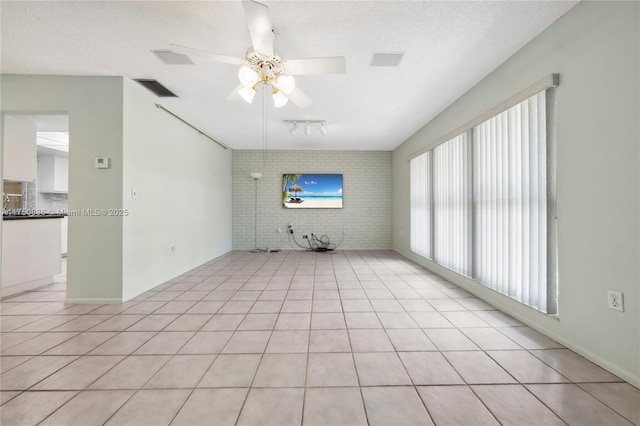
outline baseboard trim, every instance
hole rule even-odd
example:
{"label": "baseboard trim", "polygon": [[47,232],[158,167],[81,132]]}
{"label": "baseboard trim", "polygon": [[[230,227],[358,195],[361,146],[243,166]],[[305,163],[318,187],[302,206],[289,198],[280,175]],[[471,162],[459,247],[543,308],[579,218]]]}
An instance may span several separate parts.
{"label": "baseboard trim", "polygon": [[3,287],[1,295],[3,297],[7,297],[12,296],[42,287],[47,285],[54,284],[54,275],[42,278],[27,282],[16,284],[9,286]]}
{"label": "baseboard trim", "polygon": [[[386,250],[391,251],[395,251],[394,249],[389,247],[385,248],[359,247],[343,247],[341,246],[336,248],[329,251],[316,253],[326,253],[348,251],[384,251]],[[271,253],[275,250],[288,252],[293,251],[310,253],[314,252],[308,248],[282,247],[270,247]],[[253,247],[249,248],[236,248],[231,251],[235,252],[247,252],[254,249]],[[265,247],[259,247],[259,249],[265,250]],[[264,250],[261,254],[268,254]]]}
{"label": "baseboard trim", "polygon": [[65,304],[119,304],[123,303],[121,298],[65,298]]}
{"label": "baseboard trim", "polygon": [[[623,369],[567,338],[551,330],[543,325],[512,309],[507,303],[503,303],[498,299],[505,296],[495,294],[497,298],[490,298],[480,292],[485,288],[478,289],[471,285],[441,275],[438,270],[433,269],[423,262],[394,248],[392,250],[407,259],[423,267],[429,271],[443,278],[462,289],[471,293],[476,297],[491,305],[500,311],[511,316],[517,320],[537,331],[554,340],[601,367],[636,387],[640,389],[640,376],[636,375],[629,371]],[[544,317],[547,321],[556,321],[540,313],[541,321]]]}
{"label": "baseboard trim", "polygon": [[165,284],[175,278],[196,268],[200,267],[223,257],[231,253],[234,250],[227,250],[227,251],[208,260],[204,261],[181,272],[168,278],[162,279],[158,282],[153,282],[143,287],[142,289],[138,288],[134,292],[130,293],[128,290],[128,286],[125,283],[124,293],[121,302],[116,303],[125,303],[131,300],[148,291],[152,290],[157,287]]}
{"label": "baseboard trim", "polygon": [[[530,327],[563,345],[592,362],[622,379],[640,389],[640,376],[637,376],[628,371],[622,369],[585,348],[579,345],[575,344],[570,340],[532,322],[525,318],[518,318],[518,315],[513,314],[512,316]],[[504,312],[506,313],[511,315],[509,312]]]}

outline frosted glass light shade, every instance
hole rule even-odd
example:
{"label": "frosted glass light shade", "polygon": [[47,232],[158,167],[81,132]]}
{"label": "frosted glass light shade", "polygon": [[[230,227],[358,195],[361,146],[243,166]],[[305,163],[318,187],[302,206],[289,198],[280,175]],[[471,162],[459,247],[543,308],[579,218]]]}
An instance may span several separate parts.
{"label": "frosted glass light shade", "polygon": [[273,97],[274,107],[279,108],[283,106],[288,102],[288,98],[282,94],[283,93],[279,91],[274,94],[273,93]]}
{"label": "frosted glass light shade", "polygon": [[259,78],[258,73],[254,70],[246,66],[244,66],[239,69],[238,76],[241,83],[244,87],[252,87],[258,82]]}
{"label": "frosted glass light shade", "polygon": [[238,92],[243,99],[248,103],[251,104],[255,96],[256,92],[252,87],[244,87],[240,89],[239,88]]}
{"label": "frosted glass light shade", "polygon": [[277,78],[276,83],[279,89],[286,95],[288,95],[292,93],[295,87],[295,77],[288,75],[281,75]]}

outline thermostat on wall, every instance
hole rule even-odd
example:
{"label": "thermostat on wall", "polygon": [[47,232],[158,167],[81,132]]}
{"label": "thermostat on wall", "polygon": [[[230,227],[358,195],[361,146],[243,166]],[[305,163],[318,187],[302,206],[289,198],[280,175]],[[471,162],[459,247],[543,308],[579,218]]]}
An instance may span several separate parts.
{"label": "thermostat on wall", "polygon": [[110,161],[109,157],[95,157],[95,168],[98,169],[108,169],[110,165]]}

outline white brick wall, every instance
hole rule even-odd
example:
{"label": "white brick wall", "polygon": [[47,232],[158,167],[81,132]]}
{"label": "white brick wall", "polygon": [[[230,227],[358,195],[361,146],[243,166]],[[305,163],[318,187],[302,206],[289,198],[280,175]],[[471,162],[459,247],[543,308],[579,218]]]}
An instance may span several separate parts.
{"label": "white brick wall", "polygon": [[[291,249],[285,233],[288,222],[292,225],[298,242],[307,243],[302,238],[303,234],[327,235],[331,241],[337,243],[341,240],[343,231],[347,231],[340,249],[382,249],[391,247],[391,152],[361,151],[268,151],[266,168],[263,164],[263,152],[251,150],[233,150],[233,249],[254,249],[254,181],[249,174],[258,171],[264,175],[258,182],[258,221],[257,246],[263,247]],[[286,209],[282,207],[281,180],[284,173],[338,173],[343,175],[343,209]],[[282,228],[282,234],[277,234],[277,228]]]}

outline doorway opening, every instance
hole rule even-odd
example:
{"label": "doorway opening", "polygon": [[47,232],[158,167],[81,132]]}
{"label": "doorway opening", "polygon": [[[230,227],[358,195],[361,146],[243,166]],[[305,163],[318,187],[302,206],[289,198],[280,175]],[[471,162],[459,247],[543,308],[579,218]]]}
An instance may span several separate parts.
{"label": "doorway opening", "polygon": [[68,239],[69,155],[69,117],[65,114],[3,114],[3,169],[2,298],[18,299],[23,298],[41,301],[63,301],[66,296],[66,277],[68,254],[67,243]]}

